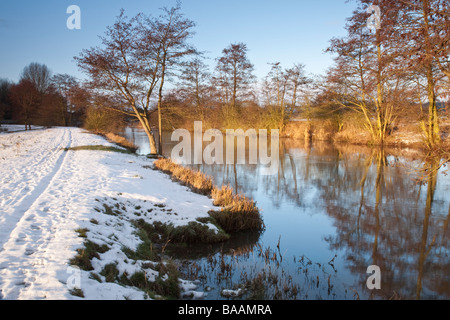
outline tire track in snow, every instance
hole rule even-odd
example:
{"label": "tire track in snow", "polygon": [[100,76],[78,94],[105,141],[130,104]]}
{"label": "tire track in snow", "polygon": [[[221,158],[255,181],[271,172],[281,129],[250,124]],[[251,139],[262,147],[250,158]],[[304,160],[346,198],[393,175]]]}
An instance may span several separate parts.
{"label": "tire track in snow", "polygon": [[0,239],[0,282],[0,297],[11,299],[17,299],[21,291],[30,285],[25,280],[34,264],[32,256],[43,242],[50,239],[52,231],[51,223],[52,219],[41,219],[37,214],[40,208],[43,215],[47,215],[46,208],[41,208],[46,204],[39,199],[45,195],[54,183],[55,180],[64,168],[64,163],[67,157],[68,153],[62,150],[64,148],[70,148],[72,141],[71,130],[65,128],[61,136],[61,142],[58,143],[56,150],[59,154],[56,163],[44,156],[47,161],[38,160],[38,166],[32,170],[39,171],[40,168],[50,166],[54,163],[53,168],[48,174],[41,179],[34,189],[21,199],[19,204],[14,208],[14,214],[3,228]]}
{"label": "tire track in snow", "polygon": [[[11,169],[7,173],[3,172],[3,176],[0,179],[2,186],[0,190],[0,206],[4,211],[8,212],[25,199],[28,195],[39,183],[40,179],[48,175],[53,170],[52,166],[61,155],[60,147],[64,134],[57,136],[53,144],[44,149],[33,149],[39,144],[38,139],[46,139],[48,135],[53,134],[54,130],[52,131],[40,132],[38,136],[29,136],[24,139],[22,135],[15,135],[11,137],[11,142],[21,146],[24,141],[27,143],[20,148],[26,148],[26,154],[22,156],[18,155],[12,157],[9,154],[9,163],[1,163]],[[21,166],[15,167],[15,161],[19,162]],[[21,151],[16,150],[17,154]],[[2,160],[6,161],[3,157]],[[1,222],[4,223],[3,219]]]}
{"label": "tire track in snow", "polygon": [[[42,152],[29,163],[20,166],[19,170],[26,170],[20,173],[14,173],[12,177],[8,177],[8,180],[16,179],[19,174],[23,179],[7,185],[8,189],[12,188],[14,192],[9,194],[7,200],[3,200],[1,206],[8,214],[3,216],[2,225],[0,229],[0,253],[4,244],[8,239],[11,232],[15,226],[30,207],[30,202],[34,202],[48,183],[58,169],[58,161],[62,162],[61,158],[65,153],[60,149],[66,147],[67,143],[65,139],[68,130],[63,130],[62,134],[58,137],[58,142],[54,148],[49,148]],[[41,177],[37,176],[42,172],[46,173]]]}

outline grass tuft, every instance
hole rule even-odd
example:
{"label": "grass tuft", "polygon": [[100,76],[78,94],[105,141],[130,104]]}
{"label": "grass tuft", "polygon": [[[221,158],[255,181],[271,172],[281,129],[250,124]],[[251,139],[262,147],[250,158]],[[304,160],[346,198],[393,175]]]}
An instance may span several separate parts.
{"label": "grass tuft", "polygon": [[84,293],[81,289],[77,288],[72,288],[74,289],[69,290],[69,292],[71,295],[83,298],[85,297],[84,294]]}
{"label": "grass tuft", "polygon": [[[155,222],[152,224],[147,223],[142,218],[134,222],[134,223],[137,228],[145,232],[150,242],[161,245],[163,245],[168,242],[176,244],[214,243],[222,242],[229,239],[229,236],[218,226],[219,232],[217,232],[202,222],[191,222],[185,226],[174,227],[172,224],[164,224],[160,222]],[[207,222],[212,222],[210,218]]]}
{"label": "grass tuft", "polygon": [[228,186],[223,186],[220,189],[216,187],[213,188],[212,193],[211,195],[214,201],[213,203],[215,206],[226,207],[232,205],[232,204],[234,200],[234,192],[232,188]]}
{"label": "grass tuft", "polygon": [[155,281],[149,281],[145,272],[141,271],[136,272],[130,276],[125,272],[119,279],[119,281],[122,285],[133,286],[142,290],[152,297],[157,297],[161,296],[166,299],[179,299],[181,291],[179,283],[179,278],[180,274],[177,265],[171,261],[159,264],[156,269],[159,273]]}
{"label": "grass tuft", "polygon": [[104,253],[110,249],[106,244],[101,246],[91,241],[85,240],[83,248],[77,249],[77,255],[69,261],[71,265],[78,266],[82,270],[86,271],[90,271],[94,270],[94,269],[91,263],[91,259],[95,258],[99,258],[99,253]]}
{"label": "grass tuft", "polygon": [[116,263],[112,263],[105,265],[100,274],[101,275],[105,277],[106,282],[114,282],[118,279],[119,271],[117,268],[117,267]]}
{"label": "grass tuft", "polygon": [[231,199],[227,206],[215,211],[210,211],[210,214],[215,220],[222,227],[225,232],[232,233],[254,230],[260,231],[264,229],[264,224],[261,218],[261,214],[254,201],[249,199],[242,195],[234,195]]}

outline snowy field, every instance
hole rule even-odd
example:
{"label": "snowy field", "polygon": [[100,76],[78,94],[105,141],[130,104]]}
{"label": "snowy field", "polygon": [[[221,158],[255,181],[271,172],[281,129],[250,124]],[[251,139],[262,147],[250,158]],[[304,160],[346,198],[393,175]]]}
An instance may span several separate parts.
{"label": "snowy field", "polygon": [[[73,151],[63,149],[89,145],[113,145],[101,137],[90,134],[79,128],[55,128],[48,129],[0,134],[0,299],[23,300],[50,299],[59,300],[82,299],[70,293],[74,286],[81,289],[85,299],[142,299],[147,298],[142,291],[115,283],[92,279],[91,272],[79,270],[70,266],[69,260],[74,257],[86,238],[100,245],[106,244],[110,250],[91,260],[95,273],[99,274],[105,265],[115,263],[121,273],[133,274],[136,270],[144,270],[150,282],[158,273],[150,268],[151,261],[130,261],[122,251],[123,247],[134,249],[142,242],[137,236],[130,221],[137,216],[149,222],[156,221],[182,226],[201,217],[208,217],[208,212],[213,206],[209,198],[189,192],[187,188],[172,182],[168,176],[150,169],[152,161],[144,157],[114,152],[85,150]],[[119,216],[104,214],[100,212],[104,204],[121,206],[126,213]],[[83,239],[75,230],[88,230]],[[184,290],[195,290],[191,283],[186,283]],[[194,296],[203,294],[192,291]]]}
{"label": "snowy field", "polygon": [[[24,125],[19,125],[13,124],[15,125],[6,124],[4,124],[0,126],[0,134],[5,133],[15,132],[26,131]],[[40,126],[36,126],[32,125],[31,128],[33,130],[43,129],[45,127]]]}

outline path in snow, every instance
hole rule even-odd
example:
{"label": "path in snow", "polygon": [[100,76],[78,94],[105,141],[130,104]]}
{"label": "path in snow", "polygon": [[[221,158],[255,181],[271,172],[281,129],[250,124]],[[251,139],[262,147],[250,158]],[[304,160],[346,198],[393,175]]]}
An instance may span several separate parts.
{"label": "path in snow", "polygon": [[[50,266],[65,264],[70,257],[62,248],[67,249],[78,242],[74,233],[76,223],[71,215],[77,206],[73,201],[80,201],[80,196],[71,193],[81,191],[72,187],[83,185],[83,173],[74,161],[75,153],[63,151],[76,141],[83,144],[88,144],[85,134],[78,130],[66,128],[57,128],[52,130],[16,133],[0,136],[0,159],[1,163],[0,192],[0,298],[15,299],[27,298],[27,291],[33,292],[32,298],[40,298],[35,296],[42,282],[55,281],[62,275],[48,275],[57,271]],[[92,191],[101,187],[102,178],[85,191]],[[52,292],[43,292],[41,298],[51,298]]]}

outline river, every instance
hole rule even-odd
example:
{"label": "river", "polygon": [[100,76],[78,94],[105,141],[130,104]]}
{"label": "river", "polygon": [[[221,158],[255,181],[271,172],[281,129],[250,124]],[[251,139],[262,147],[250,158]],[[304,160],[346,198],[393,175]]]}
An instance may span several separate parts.
{"label": "river", "polygon": [[[260,165],[199,165],[191,166],[213,177],[216,185],[228,184],[256,201],[261,210],[266,228],[261,234],[239,234],[224,245],[186,248],[182,256],[186,261],[183,266],[185,275],[197,280],[198,290],[208,293],[203,299],[229,299],[222,290],[233,289],[235,294],[242,293],[237,299],[394,299],[450,299],[450,293],[450,195],[450,177],[446,175],[448,167],[440,167],[437,162],[423,163],[417,151],[371,148],[363,146],[338,145],[322,142],[305,143],[305,141],[281,140],[278,171],[273,175],[262,175]],[[145,133],[137,129],[127,128],[125,136],[139,146],[138,153],[149,154],[149,148]],[[164,134],[163,152],[167,157],[178,142],[170,142],[171,134]],[[427,167],[429,175],[423,175],[416,169]],[[244,284],[252,290],[238,291]],[[377,266],[379,271],[368,270],[369,266]]]}

